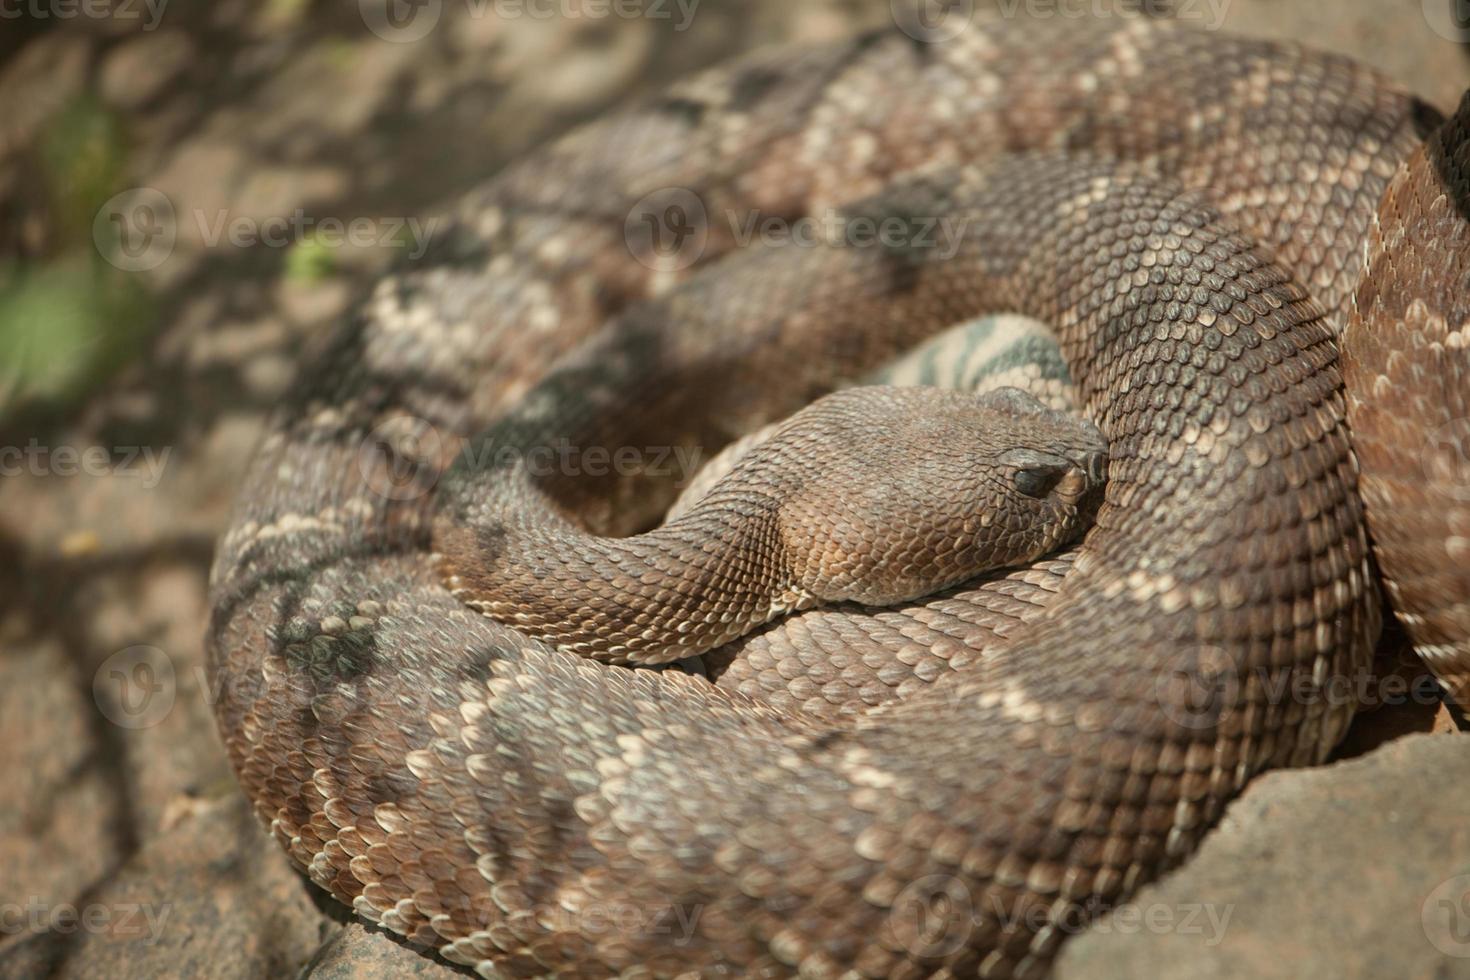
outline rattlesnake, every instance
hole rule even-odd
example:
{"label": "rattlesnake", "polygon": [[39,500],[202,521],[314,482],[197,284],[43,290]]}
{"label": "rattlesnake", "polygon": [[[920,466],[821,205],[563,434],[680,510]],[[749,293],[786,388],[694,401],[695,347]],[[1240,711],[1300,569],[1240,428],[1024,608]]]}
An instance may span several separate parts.
{"label": "rattlesnake", "polygon": [[[1375,73],[1339,56],[1144,23],[976,27],[939,44],[883,32],[833,46],[758,53],[555,143],[472,195],[420,264],[385,279],[306,364],[253,462],[214,568],[209,653],[221,732],[243,787],[288,854],[319,885],[366,917],[490,976],[1033,975],[1086,919],[1185,855],[1250,777],[1269,767],[1322,761],[1354,710],[1324,694],[1332,679],[1366,669],[1380,624],[1334,337],[1345,325],[1372,338],[1349,352],[1358,440],[1408,453],[1465,414],[1464,286],[1469,105],[1449,122]],[[997,309],[1030,314],[1054,326],[1084,407],[1110,441],[1107,496],[1081,549],[893,610],[813,609],[709,655],[711,676],[610,666],[547,647],[468,608],[444,589],[430,542],[443,473],[507,412],[587,446],[714,448],[782,417],[954,322]],[[1366,450],[1365,497],[1393,595],[1451,680],[1464,665],[1466,566],[1428,562],[1462,555],[1470,521],[1445,464],[1412,473]],[[964,219],[954,253],[907,245],[734,248],[729,216],[798,217],[829,212],[917,229],[940,215]],[[675,489],[650,466],[556,483],[556,504],[586,530],[615,536],[651,526]],[[656,255],[636,230],[677,204],[696,249]],[[1381,442],[1370,431],[1386,390],[1398,400]],[[857,651],[872,641],[893,652],[874,667]],[[820,706],[877,703],[847,720]],[[1400,505],[1444,516],[1394,523]]]}
{"label": "rattlesnake", "polygon": [[1034,561],[1074,537],[1092,508],[1104,475],[1106,444],[1091,424],[1051,409],[1015,388],[1003,387],[979,396],[929,387],[861,386],[826,396],[775,428],[678,519],[631,539],[584,536],[540,491],[529,455],[560,435],[513,413],[485,437],[491,467],[464,466],[445,479],[436,548],[447,587],[467,604],[559,649],[619,664],[658,664],[706,653],[781,615],[820,603],[895,604],[920,598],[994,569]]}

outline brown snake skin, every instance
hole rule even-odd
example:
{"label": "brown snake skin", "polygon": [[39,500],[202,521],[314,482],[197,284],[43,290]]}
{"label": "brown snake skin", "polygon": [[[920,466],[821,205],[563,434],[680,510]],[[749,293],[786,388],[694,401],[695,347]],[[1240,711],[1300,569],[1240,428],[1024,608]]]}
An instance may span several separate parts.
{"label": "brown snake skin", "polygon": [[1470,709],[1470,222],[1470,107],[1463,103],[1460,111],[1419,150],[1390,186],[1373,227],[1367,250],[1368,269],[1346,325],[1344,368],[1350,424],[1363,473],[1359,486],[1374,537],[1375,551],[1391,602],[1420,654],[1462,708]]}
{"label": "brown snake skin", "polygon": [[[1355,707],[1323,695],[1332,679],[1366,670],[1380,623],[1334,338],[1356,303],[1379,347],[1354,364],[1397,392],[1408,383],[1432,420],[1464,412],[1464,291],[1465,109],[1396,180],[1395,171],[1439,124],[1439,114],[1353,61],[1302,49],[1135,23],[973,29],[946,43],[921,44],[895,31],[821,49],[772,51],[698,77],[661,99],[573,134],[492,181],[418,266],[385,280],[307,364],[255,458],[214,568],[210,654],[221,732],[244,789],[283,847],[310,878],[362,915],[489,976],[1031,976],[1094,914],[1187,855],[1238,789],[1264,768],[1321,762],[1342,734]],[[508,412],[563,430],[575,445],[709,448],[782,417],[953,323],[990,311],[1019,311],[1053,325],[1087,411],[1109,441],[1108,485],[1095,525],[1077,552],[865,618],[846,608],[807,611],[711,657],[742,678],[733,686],[675,670],[623,669],[553,650],[468,609],[441,586],[429,544],[440,476],[485,427]],[[957,252],[909,247],[733,247],[726,215],[803,216],[834,208],[849,216],[965,220]],[[1464,551],[1463,500],[1438,551],[1411,535],[1440,529],[1429,517],[1378,538],[1395,597],[1440,648],[1464,640],[1465,570],[1429,564]],[[673,482],[641,472],[558,482],[558,505],[588,530],[615,535],[652,526]],[[695,196],[710,217],[701,261],[684,271],[650,265],[623,237],[646,197],[660,211],[673,187]],[[849,647],[844,639],[897,642],[893,657],[846,681],[805,649]],[[1417,475],[1364,482],[1369,515],[1386,527]],[[1406,402],[1382,438],[1398,452],[1426,441]],[[803,707],[851,697],[878,705],[843,722]]]}
{"label": "brown snake skin", "polygon": [[860,386],[827,395],[782,423],[678,520],[626,539],[585,535],[557,513],[534,459],[536,448],[550,449],[559,431],[526,438],[540,427],[513,412],[476,445],[489,450],[490,467],[462,466],[445,479],[434,543],[447,588],[469,606],[559,649],[615,664],[658,664],[707,653],[794,609],[846,602],[885,606],[921,598],[994,569],[1032,562],[1077,536],[1095,510],[1108,450],[1096,428],[1011,387],[976,395],[927,387]]}

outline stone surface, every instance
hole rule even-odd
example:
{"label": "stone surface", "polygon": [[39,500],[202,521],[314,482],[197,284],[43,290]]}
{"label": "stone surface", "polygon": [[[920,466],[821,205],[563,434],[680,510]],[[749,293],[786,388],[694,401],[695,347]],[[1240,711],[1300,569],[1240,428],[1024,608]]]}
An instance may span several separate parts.
{"label": "stone surface", "polygon": [[1270,773],[1253,782],[1187,865],[1140,892],[1133,902],[1064,947],[1055,972],[1058,979],[1155,977],[1164,978],[1421,978],[1470,978],[1470,744],[1470,734],[1420,734],[1396,740],[1364,756],[1312,770]]}
{"label": "stone surface", "polygon": [[303,980],[355,980],[359,978],[416,978],[420,980],[453,980],[465,976],[459,968],[421,953],[391,937],[370,929],[359,922],[350,922],[320,948],[314,958],[303,970]]}
{"label": "stone surface", "polygon": [[166,86],[174,82],[196,55],[194,44],[185,33],[178,31],[163,31],[156,34],[145,34],[125,42],[111,52],[103,62],[99,84],[101,97],[121,108],[138,111],[163,94]]}
{"label": "stone surface", "polygon": [[319,913],[304,882],[273,852],[275,845],[261,835],[247,804],[238,794],[228,793],[210,802],[185,798],[175,801],[176,824],[150,841],[105,882],[79,895],[27,896],[23,901],[24,919],[11,912],[6,929],[21,921],[22,929],[0,948],[0,976],[70,978],[117,977],[271,977],[289,975],[340,927]]}

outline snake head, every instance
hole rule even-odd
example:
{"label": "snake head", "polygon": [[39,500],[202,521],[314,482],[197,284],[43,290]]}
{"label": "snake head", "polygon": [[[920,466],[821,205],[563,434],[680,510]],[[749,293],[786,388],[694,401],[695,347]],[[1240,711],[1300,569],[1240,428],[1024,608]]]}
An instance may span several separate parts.
{"label": "snake head", "polygon": [[877,387],[850,389],[828,397],[796,416],[772,441],[770,452],[805,471],[779,509],[786,560],[803,592],[823,602],[848,601],[885,605],[917,598],[991,570],[1035,560],[1070,540],[1090,524],[1108,468],[1107,442],[1093,424],[1050,408],[1018,389],[999,389],[982,395],[928,388]]}

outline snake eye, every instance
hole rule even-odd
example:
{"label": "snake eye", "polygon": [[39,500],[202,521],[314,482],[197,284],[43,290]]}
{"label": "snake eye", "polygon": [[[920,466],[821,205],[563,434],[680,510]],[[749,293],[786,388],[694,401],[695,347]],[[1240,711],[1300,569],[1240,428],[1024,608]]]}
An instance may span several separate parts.
{"label": "snake eye", "polygon": [[1046,497],[1074,467],[1071,461],[1052,453],[1017,447],[1002,453],[997,462],[1011,470],[1011,479],[1017,491],[1027,496],[1040,499]]}
{"label": "snake eye", "polygon": [[1033,498],[1043,498],[1054,489],[1069,469],[1068,465],[1030,466],[1016,471],[1013,478],[1016,488],[1022,493]]}

